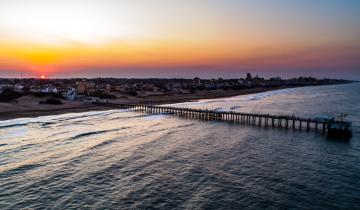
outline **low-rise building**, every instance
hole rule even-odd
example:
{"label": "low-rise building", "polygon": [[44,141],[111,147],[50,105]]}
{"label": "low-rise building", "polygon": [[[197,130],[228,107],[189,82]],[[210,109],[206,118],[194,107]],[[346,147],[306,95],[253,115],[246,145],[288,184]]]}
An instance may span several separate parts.
{"label": "low-rise building", "polygon": [[201,85],[201,79],[199,77],[195,77],[193,80],[193,85],[197,86]]}

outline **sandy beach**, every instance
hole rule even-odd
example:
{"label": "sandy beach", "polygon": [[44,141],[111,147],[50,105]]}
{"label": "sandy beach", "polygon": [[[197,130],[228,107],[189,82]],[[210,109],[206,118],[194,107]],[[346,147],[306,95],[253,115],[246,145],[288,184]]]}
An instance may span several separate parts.
{"label": "sandy beach", "polygon": [[[68,113],[74,113],[92,111],[99,111],[112,109],[108,107],[98,106],[88,102],[62,100],[63,104],[59,105],[39,104],[45,98],[38,98],[28,95],[29,96],[24,96],[8,103],[0,103],[0,120],[6,120],[20,118],[29,118],[41,116],[54,115]],[[164,104],[178,103],[183,102],[194,101],[202,99],[206,99],[230,97],[240,95],[250,94],[269,91],[279,89],[289,88],[287,87],[281,87],[277,88],[259,88],[238,90],[218,91],[209,92],[209,91],[198,92],[193,94],[177,94],[158,96],[133,97],[121,98],[110,101],[117,103],[141,103]]]}

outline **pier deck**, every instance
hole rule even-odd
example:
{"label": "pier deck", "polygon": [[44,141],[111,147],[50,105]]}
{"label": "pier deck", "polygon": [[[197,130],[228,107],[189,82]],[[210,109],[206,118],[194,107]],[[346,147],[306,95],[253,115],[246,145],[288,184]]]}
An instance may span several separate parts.
{"label": "pier deck", "polygon": [[[177,116],[182,118],[195,119],[207,121],[222,121],[240,124],[261,126],[268,127],[275,127],[287,129],[321,132],[324,134],[334,134],[337,136],[351,137],[351,122],[338,122],[333,119],[328,120],[313,118],[303,118],[286,115],[279,115],[261,114],[226,111],[207,110],[188,108],[140,104],[121,104],[105,102],[95,102],[94,104],[116,108],[125,109],[153,114],[164,114]],[[339,123],[349,125],[347,126],[335,126]],[[339,127],[339,129],[333,129]]]}

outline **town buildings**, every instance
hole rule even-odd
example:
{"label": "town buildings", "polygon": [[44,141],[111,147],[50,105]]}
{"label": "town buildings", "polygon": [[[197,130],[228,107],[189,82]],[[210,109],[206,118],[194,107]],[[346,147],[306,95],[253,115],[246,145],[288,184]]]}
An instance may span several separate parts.
{"label": "town buildings", "polygon": [[310,77],[303,77],[288,79],[282,79],[278,77],[267,79],[262,78],[257,75],[254,77],[248,72],[245,78],[229,79],[217,78],[219,79],[200,79],[198,76],[193,79],[159,79],[155,78],[143,79],[100,78],[88,79],[36,79],[32,78],[28,79],[0,79],[0,94],[5,90],[10,89],[16,92],[23,93],[36,93],[59,94],[68,99],[73,100],[88,97],[107,97],[111,96],[115,97],[134,96],[162,95],[181,94],[191,94],[198,91],[233,90],[237,90],[249,88],[265,88],[287,86],[298,86],[332,84],[348,82],[343,80],[318,79]]}

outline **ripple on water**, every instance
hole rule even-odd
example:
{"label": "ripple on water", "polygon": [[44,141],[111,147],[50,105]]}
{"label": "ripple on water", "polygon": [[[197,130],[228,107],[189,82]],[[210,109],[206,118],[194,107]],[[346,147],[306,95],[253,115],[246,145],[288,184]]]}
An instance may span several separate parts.
{"label": "ripple on water", "polygon": [[[354,138],[349,142],[330,141],[323,136],[310,133],[286,131],[279,129],[264,129],[248,126],[241,126],[217,122],[205,122],[194,120],[186,120],[164,115],[152,115],[122,111],[112,111],[70,114],[19,120],[0,122],[0,135],[4,134],[5,138],[0,139],[0,209],[20,209],[24,208],[45,209],[77,209],[84,208],[107,209],[354,209],[360,209],[359,199],[360,191],[359,175],[360,171],[359,158],[360,154],[359,133],[359,114],[354,107],[360,100],[360,86],[339,87],[322,87],[302,88],[273,93],[267,93],[224,99],[209,100],[198,103],[186,103],[186,106],[226,109],[230,107],[237,107],[240,112],[256,108],[273,113],[290,108],[309,114],[326,111],[333,111],[335,103],[342,97],[349,97],[351,101],[340,105],[344,111],[354,112]],[[11,131],[27,129],[26,135],[11,136]]]}

